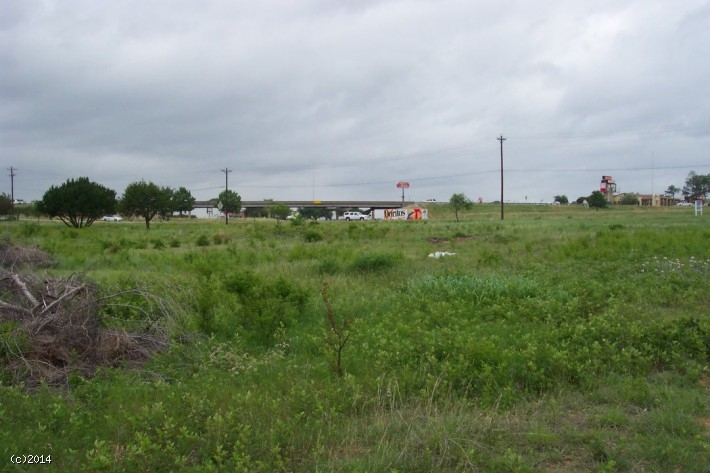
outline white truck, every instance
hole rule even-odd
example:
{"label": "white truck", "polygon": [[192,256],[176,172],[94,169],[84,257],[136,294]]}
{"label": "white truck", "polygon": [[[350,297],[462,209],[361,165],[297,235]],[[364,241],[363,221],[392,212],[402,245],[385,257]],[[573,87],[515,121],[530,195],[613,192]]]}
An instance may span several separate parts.
{"label": "white truck", "polygon": [[357,220],[361,220],[363,221],[369,218],[369,216],[356,211],[348,211],[344,213],[342,218],[346,220],[346,221]]}

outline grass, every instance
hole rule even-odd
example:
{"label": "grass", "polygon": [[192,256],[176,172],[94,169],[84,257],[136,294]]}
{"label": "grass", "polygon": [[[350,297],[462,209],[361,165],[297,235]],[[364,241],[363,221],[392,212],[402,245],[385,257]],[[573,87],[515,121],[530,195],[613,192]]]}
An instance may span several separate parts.
{"label": "grass", "polygon": [[[228,226],[204,221],[163,222],[146,231],[140,223],[100,224],[76,232],[53,222],[5,222],[0,229],[13,243],[47,249],[58,263],[47,275],[82,273],[107,289],[144,285],[163,297],[179,300],[191,316],[169,321],[172,346],[141,370],[105,369],[92,379],[74,378],[66,391],[45,388],[30,394],[0,378],[0,450],[5,460],[18,453],[52,454],[52,471],[384,471],[578,472],[705,471],[710,441],[710,298],[706,289],[710,270],[707,221],[682,208],[650,209],[627,207],[596,211],[563,206],[508,206],[501,222],[498,207],[482,204],[454,219],[447,205],[436,205],[426,222],[302,222],[287,224],[263,220],[232,220]],[[3,460],[2,470],[24,471],[24,467]],[[436,250],[457,253],[437,260],[427,256]]]}

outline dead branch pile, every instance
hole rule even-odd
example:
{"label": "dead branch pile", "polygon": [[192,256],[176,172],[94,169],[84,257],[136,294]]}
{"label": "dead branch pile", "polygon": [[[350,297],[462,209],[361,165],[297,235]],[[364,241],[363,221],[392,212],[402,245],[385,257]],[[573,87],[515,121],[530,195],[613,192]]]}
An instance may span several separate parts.
{"label": "dead branch pile", "polygon": [[0,266],[6,268],[11,268],[26,265],[30,265],[36,267],[48,267],[53,266],[54,262],[50,255],[44,251],[38,248],[27,248],[11,244],[9,241],[4,239],[0,241]]}
{"label": "dead branch pile", "polygon": [[64,279],[43,279],[6,270],[0,270],[0,322],[10,328],[0,332],[0,361],[15,383],[21,383],[30,388],[44,382],[50,385],[64,385],[72,373],[88,377],[92,376],[99,367],[138,366],[147,360],[156,351],[166,346],[166,336],[148,328],[144,333],[129,333],[120,327],[108,328],[100,316],[102,307],[111,296],[101,296],[95,285],[75,277]]}

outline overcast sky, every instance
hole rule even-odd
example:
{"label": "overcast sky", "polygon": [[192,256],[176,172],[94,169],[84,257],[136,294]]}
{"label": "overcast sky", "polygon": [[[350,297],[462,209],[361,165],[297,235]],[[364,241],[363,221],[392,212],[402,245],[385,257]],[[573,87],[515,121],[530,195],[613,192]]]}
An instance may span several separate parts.
{"label": "overcast sky", "polygon": [[10,168],[15,169],[15,198],[39,199],[49,187],[83,175],[122,194],[127,184],[143,179],[164,186],[189,188],[197,199],[214,198],[225,186],[225,169],[229,169],[229,187],[246,199],[400,199],[396,181],[409,181],[406,198],[448,200],[453,192],[489,202],[500,198],[500,135],[504,135],[505,201],[551,202],[558,193],[574,199],[598,189],[602,174],[613,175],[621,192],[661,193],[670,185],[681,187],[690,171],[710,174],[710,2],[705,0],[454,1],[200,0],[0,0],[0,156],[7,177],[0,180],[0,192],[10,193]]}

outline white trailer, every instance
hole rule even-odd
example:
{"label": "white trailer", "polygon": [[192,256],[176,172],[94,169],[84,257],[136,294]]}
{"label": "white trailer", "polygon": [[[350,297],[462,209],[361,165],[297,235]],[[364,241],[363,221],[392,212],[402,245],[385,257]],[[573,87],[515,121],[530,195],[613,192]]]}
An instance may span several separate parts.
{"label": "white trailer", "polygon": [[372,210],[371,215],[374,220],[424,220],[428,219],[428,213],[427,209],[416,207],[407,207],[409,208],[385,209],[376,209]]}

